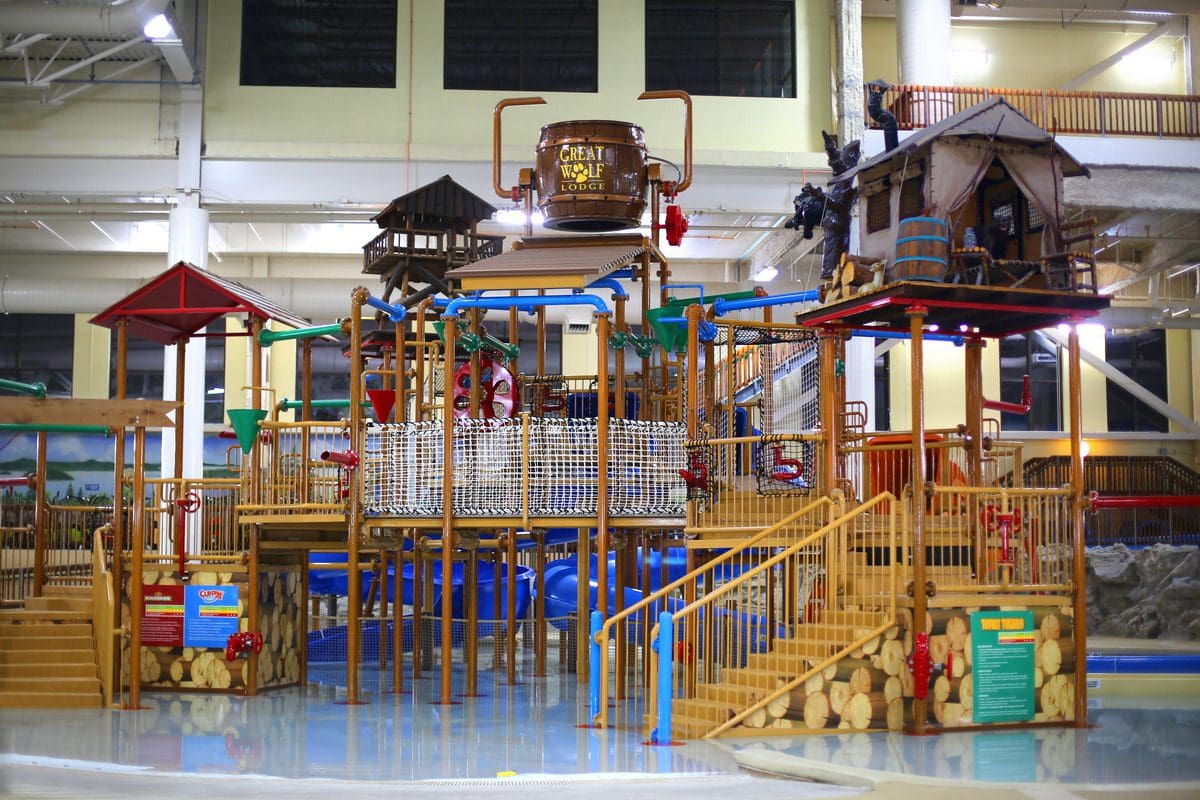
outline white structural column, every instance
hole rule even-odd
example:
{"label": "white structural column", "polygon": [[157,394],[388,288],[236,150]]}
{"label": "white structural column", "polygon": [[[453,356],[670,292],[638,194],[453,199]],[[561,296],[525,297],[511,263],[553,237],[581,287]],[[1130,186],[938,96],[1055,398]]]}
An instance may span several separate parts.
{"label": "white structural column", "polygon": [[1188,15],[1186,19],[1186,29],[1187,33],[1184,52],[1185,64],[1185,93],[1191,95],[1200,92],[1200,44],[1196,43],[1200,35],[1200,13]]}
{"label": "white structural column", "polygon": [[875,404],[874,339],[868,336],[854,336],[846,343],[845,352],[845,398],[848,403],[859,401],[865,403],[867,410],[865,431],[875,431]]}
{"label": "white structural column", "polygon": [[[897,33],[898,73],[901,83],[937,87],[952,86],[951,27],[950,4],[945,0],[897,0]],[[909,112],[910,118],[919,125],[931,125],[953,113],[953,99],[949,95],[927,92],[925,96],[913,98],[914,107]]]}
{"label": "white structural column", "polygon": [[[202,135],[202,91],[199,86],[181,88],[179,112],[180,119],[178,173],[176,204],[169,216],[168,268],[182,260],[202,269],[208,268],[209,212],[200,207],[200,159]],[[177,434],[183,437],[183,462],[178,474],[185,478],[198,478],[203,476],[203,426],[204,422],[206,339],[194,336],[186,343],[185,360],[184,406],[187,410],[182,431],[167,428],[162,433],[161,452],[162,477],[175,478],[175,443]],[[164,400],[175,400],[177,365],[176,347],[170,346],[164,351]],[[165,552],[171,547],[168,537],[160,538]],[[195,542],[188,542],[189,551],[195,548]]]}

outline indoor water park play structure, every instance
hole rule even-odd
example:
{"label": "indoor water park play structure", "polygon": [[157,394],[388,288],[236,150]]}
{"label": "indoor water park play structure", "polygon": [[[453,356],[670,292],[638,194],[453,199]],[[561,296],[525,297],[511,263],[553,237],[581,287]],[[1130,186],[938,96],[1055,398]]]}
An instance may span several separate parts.
{"label": "indoor water park play structure", "polygon": [[[1095,289],[1088,230],[1063,219],[1061,180],[1083,170],[1052,138],[999,99],[952,116],[864,163],[830,143],[838,198],[857,204],[864,233],[857,253],[844,248],[822,286],[773,296],[759,290],[713,296],[700,287],[673,286],[659,235],[675,245],[687,228],[674,199],[691,184],[691,102],[679,91],[643,94],[684,103],[684,162],[675,176],[648,155],[640,126],[608,121],[572,121],[543,127],[536,167],[501,185],[501,112],[542,99],[503,100],[495,109],[494,189],[567,236],[523,236],[507,251],[475,229],[492,207],[447,178],[396,199],[376,218],[384,232],[364,249],[364,270],[386,283],[381,297],[357,288],[346,321],[312,327],[238,285],[180,264],[95,319],[119,332],[177,344],[226,312],[248,315],[248,409],[231,412],[233,481],[148,480],[142,446],[134,444],[132,499],[127,518],[118,498],[107,550],[121,595],[100,616],[135,658],[106,657],[135,708],[141,688],[256,692],[303,681],[312,643],[339,637],[347,668],[347,702],[361,702],[359,667],[367,656],[391,663],[392,691],[437,665],[443,705],[478,692],[481,643],[490,640],[495,679],[517,680],[519,647],[533,650],[531,676],[545,675],[554,638],[560,667],[589,677],[592,726],[646,726],[652,740],[824,729],[938,731],[964,726],[1086,724],[1085,643],[1079,324],[1109,304]],[[1024,486],[1021,443],[1005,438],[987,410],[1020,411],[1029,401],[983,397],[982,353],[990,340],[1064,323],[1068,333],[1071,474],[1065,486]],[[307,368],[301,401],[280,400],[262,376],[263,352],[277,341],[345,340],[351,389],[340,421],[315,421]],[[863,336],[908,340],[912,409],[908,430],[871,431],[865,404],[846,400],[847,339]],[[954,340],[967,378],[961,424],[940,430],[925,425],[924,345],[931,340]],[[552,374],[546,369],[548,310],[583,310],[595,332],[595,366],[584,374]],[[345,628],[318,630],[321,600],[347,595]],[[518,337],[523,314],[534,320],[533,363]],[[205,592],[224,613],[190,617]],[[214,548],[198,533],[215,518],[223,531]],[[637,227],[649,202],[653,236],[620,231]],[[970,241],[985,228],[1008,231],[981,248]],[[150,518],[157,519],[158,547],[150,549]]]}

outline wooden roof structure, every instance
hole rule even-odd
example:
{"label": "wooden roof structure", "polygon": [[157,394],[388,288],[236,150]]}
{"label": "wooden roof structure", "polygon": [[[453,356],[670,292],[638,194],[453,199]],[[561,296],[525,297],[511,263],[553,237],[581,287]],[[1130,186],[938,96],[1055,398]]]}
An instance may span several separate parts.
{"label": "wooden roof structure", "polygon": [[405,219],[417,228],[435,221],[440,227],[448,225],[460,232],[470,229],[474,223],[491,218],[498,211],[495,207],[454,181],[448,174],[439,179],[394,199],[372,219],[382,228],[397,227],[398,220]]}
{"label": "wooden roof structure", "polygon": [[652,262],[664,262],[663,256],[650,240],[638,234],[618,235],[557,237],[526,237],[517,241],[512,250],[450,271],[448,277],[460,280],[463,290],[585,288],[595,281],[640,261],[646,253]]}
{"label": "wooden roof structure", "polygon": [[294,328],[307,327],[310,322],[275,303],[249,287],[181,261],[91,319],[93,324],[112,329],[122,320],[127,320],[129,334],[165,345],[175,344],[188,338],[227,314],[242,313],[264,320],[273,320]]}

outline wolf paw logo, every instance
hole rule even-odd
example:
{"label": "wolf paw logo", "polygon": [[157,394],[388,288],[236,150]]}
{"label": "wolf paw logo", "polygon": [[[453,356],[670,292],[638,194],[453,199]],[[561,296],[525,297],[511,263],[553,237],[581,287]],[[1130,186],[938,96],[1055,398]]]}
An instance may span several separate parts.
{"label": "wolf paw logo", "polygon": [[577,163],[573,166],[570,178],[570,180],[574,182],[587,182],[589,175],[587,165],[583,163]]}

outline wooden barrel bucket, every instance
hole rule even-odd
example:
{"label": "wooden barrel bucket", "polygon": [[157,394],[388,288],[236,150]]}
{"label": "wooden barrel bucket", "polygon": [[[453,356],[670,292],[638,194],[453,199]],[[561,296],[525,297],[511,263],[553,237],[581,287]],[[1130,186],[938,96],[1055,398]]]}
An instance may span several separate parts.
{"label": "wooden barrel bucket", "polygon": [[930,217],[912,217],[900,220],[896,245],[896,255],[891,272],[892,281],[919,280],[941,282],[947,275],[949,248],[946,221]]}
{"label": "wooden barrel bucket", "polygon": [[543,127],[537,149],[536,184],[539,208],[544,217],[544,226],[551,229],[578,232],[606,232],[639,226],[646,203],[646,150],[642,127],[625,122],[594,120],[552,123]]}

